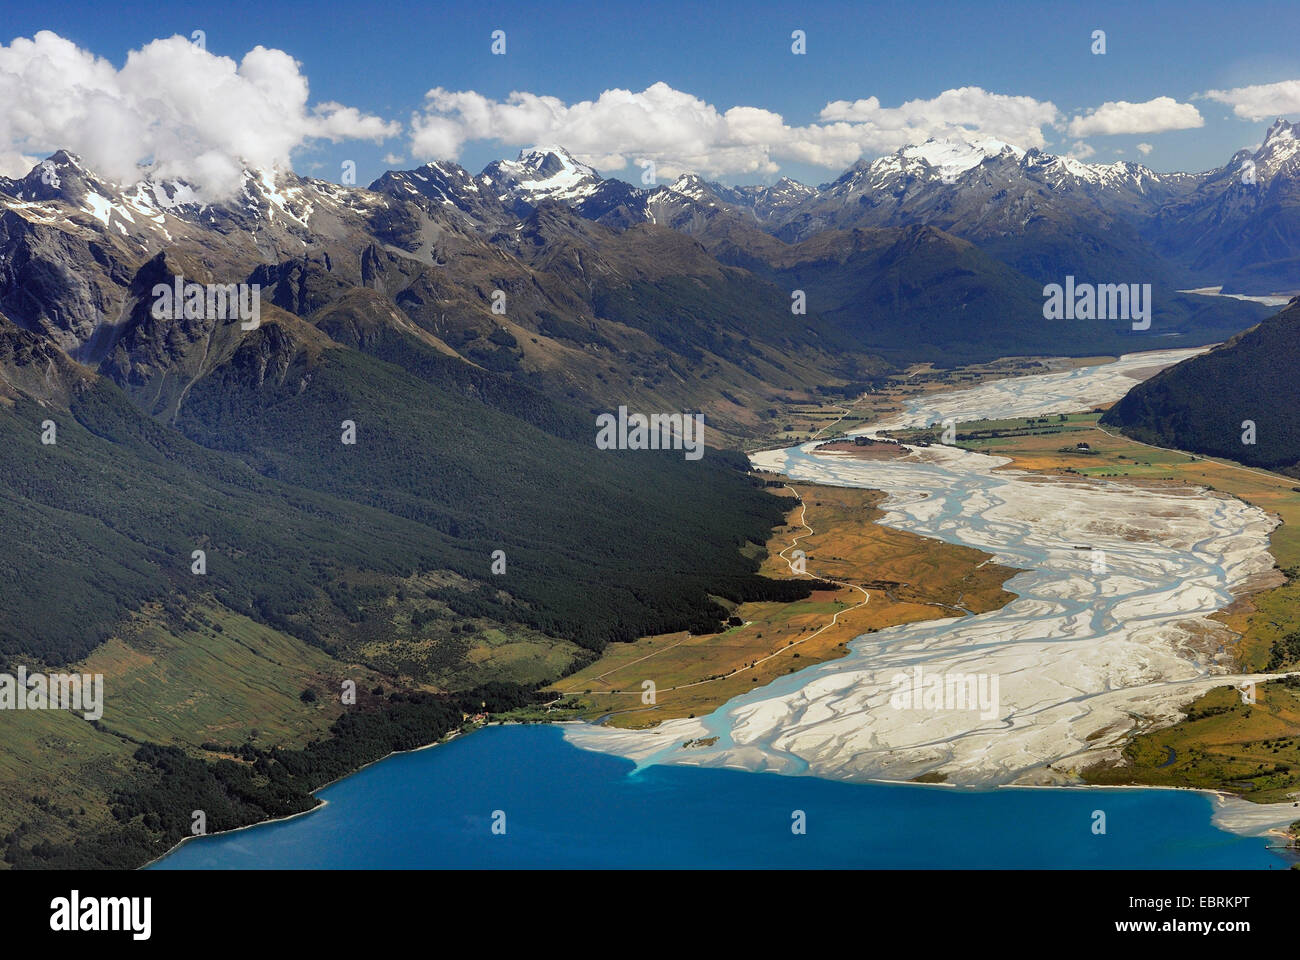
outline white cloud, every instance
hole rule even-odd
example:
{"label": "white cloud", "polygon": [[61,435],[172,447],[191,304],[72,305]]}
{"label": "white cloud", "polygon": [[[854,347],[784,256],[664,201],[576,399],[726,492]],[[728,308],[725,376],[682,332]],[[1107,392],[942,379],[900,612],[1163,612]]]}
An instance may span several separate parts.
{"label": "white cloud", "polygon": [[779,114],[755,106],[735,106],[723,111],[699,98],[659,82],[640,92],[608,89],[595,99],[568,104],[558,98],[516,91],[500,102],[473,91],[429,90],[423,110],[412,117],[411,153],[420,159],[455,159],[468,141],[493,141],[505,144],[560,143],[582,160],[603,171],[621,170],[640,159],[654,160],[662,177],[688,171],[706,174],[775,174],[781,161],[794,161],[840,170],[868,154],[884,153],[932,137],[994,138],[1022,146],[1045,146],[1043,127],[1060,119],[1055,105],[1030,98],[992,94],[974,86],[946,91],[931,100],[913,100],[896,107],[882,107],[877,99],[828,102],[816,123],[793,127]]}
{"label": "white cloud", "polygon": [[373,115],[364,115],[357,108],[344,106],[334,102],[326,102],[313,108],[308,124],[306,136],[337,142],[343,140],[369,140],[377,143],[401,133],[401,124],[395,121],[390,122]]}
{"label": "white cloud", "polygon": [[963,87],[944,91],[933,99],[908,101],[897,107],[882,107],[876,97],[851,102],[837,101],[827,104],[819,116],[826,121],[845,121],[866,126],[871,134],[871,141],[888,150],[934,136],[977,137],[997,139],[1026,148],[1047,146],[1042,128],[1056,122],[1061,114],[1053,103],[1026,96],[1014,96],[991,93],[978,87]]}
{"label": "white cloud", "polygon": [[1203,94],[1205,98],[1232,106],[1237,117],[1256,122],[1270,118],[1300,113],[1300,80],[1288,80],[1274,83],[1255,85],[1225,90],[1211,90]]}
{"label": "white cloud", "polygon": [[566,104],[558,98],[514,91],[502,102],[471,91],[450,91],[437,87],[426,94],[424,111],[412,118],[411,152],[418,158],[455,158],[468,140],[490,140],[510,144],[560,143],[586,162],[603,169],[621,169],[640,158],[654,159],[662,175],[671,176],[684,170],[773,173],[777,168],[770,158],[770,140],[786,135],[780,116],[752,108],[736,108],[724,114],[698,98],[658,82],[639,93],[618,89],[605,90],[596,100]]}
{"label": "white cloud", "polygon": [[1149,155],[1154,149],[1151,144],[1143,142],[1136,145],[1136,149],[1144,156]]}
{"label": "white cloud", "polygon": [[256,46],[239,62],[212,54],[179,36],[156,40],[130,53],[121,69],[47,30],[31,39],[18,38],[0,49],[0,173],[23,175],[30,169],[32,156],[65,148],[83,157],[91,168],[107,178],[128,184],[141,178],[145,163],[154,176],[186,179],[208,198],[222,195],[237,187],[242,168],[289,167],[291,151],[310,140],[379,140],[400,134],[401,126],[333,102],[308,107],[308,83],[298,62],[282,51]]}
{"label": "white cloud", "polygon": [[1111,101],[1072,118],[1067,128],[1070,137],[1083,137],[1095,135],[1142,134],[1203,127],[1204,121],[1195,105],[1179,103],[1171,97],[1158,97],[1145,102]]}
{"label": "white cloud", "polygon": [[1096,154],[1095,148],[1083,141],[1076,141],[1069,149],[1066,155],[1078,160],[1086,160]]}

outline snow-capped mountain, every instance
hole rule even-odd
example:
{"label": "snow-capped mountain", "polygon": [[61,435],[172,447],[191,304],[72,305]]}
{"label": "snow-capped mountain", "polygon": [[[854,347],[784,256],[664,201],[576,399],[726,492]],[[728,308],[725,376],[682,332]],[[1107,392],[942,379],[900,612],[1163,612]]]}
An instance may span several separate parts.
{"label": "snow-capped mountain", "polygon": [[392,201],[380,194],[298,176],[290,171],[244,170],[237,191],[219,202],[203,202],[186,183],[146,179],[126,186],[93,173],[76,155],[59,150],[19,180],[0,180],[0,312],[42,332],[77,360],[98,359],[114,344],[122,323],[120,286],[160,251],[186,250],[191,278],[239,282],[260,265],[302,256],[310,249],[326,251],[336,244],[382,230]]}
{"label": "snow-capped mountain", "polygon": [[[769,223],[777,221],[817,194],[816,188],[805,185],[786,176],[771,185],[747,185],[731,187],[715,182],[704,184],[715,198],[738,209],[745,210],[760,222]],[[675,182],[669,189],[682,193]]]}
{"label": "snow-capped mountain", "polygon": [[457,211],[470,224],[481,229],[500,229],[505,225],[504,206],[494,193],[467,171],[455,163],[435,161],[413,170],[387,172],[370,185],[370,190],[402,199],[408,199],[420,203],[428,210]]}
{"label": "snow-capped mountain", "polygon": [[500,160],[489,164],[475,180],[483,187],[489,190],[505,205],[527,211],[549,199],[575,205],[588,198],[599,189],[603,179],[593,168],[578,161],[564,148],[556,146],[539,146],[522,151],[516,161]]}
{"label": "snow-capped mountain", "polygon": [[[1035,148],[1027,150],[996,140],[961,141],[932,139],[871,161],[861,161],[833,182],[823,185],[802,212],[815,208],[818,216],[802,229],[815,231],[827,225],[845,226],[905,221],[935,223],[946,228],[961,222],[971,197],[1003,207],[1011,215],[1004,227],[1014,230],[1016,218],[1062,201],[1083,201],[1113,215],[1136,216],[1196,185],[1196,174],[1159,174],[1142,165],[1125,161],[1108,164],[1091,164],[1070,157],[1049,154]],[[1002,219],[999,210],[983,210],[980,220]],[[796,228],[786,231],[787,236],[799,235],[796,212]]]}
{"label": "snow-capped mountain", "polygon": [[1223,166],[1202,176],[1192,191],[1155,211],[1149,230],[1161,252],[1186,264],[1197,276],[1224,287],[1224,292],[1262,294],[1300,291],[1300,127],[1280,119],[1269,127],[1259,148],[1240,150]]}
{"label": "snow-capped mountain", "polygon": [[[473,174],[446,160],[383,175],[367,189],[296,176],[290,171],[246,170],[235,193],[223,201],[206,203],[185,183],[146,179],[128,186],[109,182],[68,152],[58,151],[19,180],[0,180],[0,310],[49,335],[76,359],[99,358],[116,343],[121,283],[158,252],[185,249],[196,271],[224,281],[259,277],[283,308],[303,315],[329,301],[340,283],[376,282],[377,255],[441,267],[454,263],[492,264],[495,250],[541,264],[580,220],[615,230],[582,237],[593,252],[614,247],[612,236],[637,224],[659,225],[688,235],[722,263],[757,271],[788,260],[784,249],[817,238],[821,255],[839,261],[848,231],[930,227],[966,241],[1039,284],[1070,275],[1106,282],[1151,282],[1169,291],[1223,283],[1230,292],[1269,293],[1300,289],[1300,144],[1294,124],[1278,120],[1256,148],[1240,151],[1218,170],[1197,174],[1160,174],[1138,163],[1091,164],[995,141],[931,140],[855,166],[818,188],[783,179],[773,185],[727,186],[689,173],[650,189],[605,177],[561,147],[534,147]],[[566,265],[573,279],[589,284],[596,259],[589,251]],[[368,243],[378,251],[356,259]]]}
{"label": "snow-capped mountain", "polygon": [[749,211],[757,219],[767,221],[795,207],[817,194],[817,190],[785,176],[773,185],[749,185],[730,187],[717,182],[707,181],[695,174],[683,174],[670,184],[651,191],[652,195],[670,194],[708,205],[724,204]]}
{"label": "snow-capped mountain", "polygon": [[[476,177],[448,162],[384,174],[370,189],[303,178],[286,171],[246,171],[236,193],[206,204],[184,185],[147,179],[125,186],[98,176],[74,155],[60,152],[19,180],[0,180],[0,319],[114,381],[154,413],[175,418],[193,383],[244,350],[258,380],[285,375],[283,346],[292,342],[320,350],[330,339],[380,351],[395,338],[413,337],[427,348],[587,403],[626,397],[628,390],[664,392],[669,406],[690,406],[723,396],[795,387],[812,376],[805,365],[825,344],[848,350],[849,340],[816,317],[805,321],[813,346],[789,342],[786,293],[719,262],[694,240],[665,227],[619,231],[580,214],[569,201],[613,196],[646,194],[547,151],[526,151],[521,160]],[[153,317],[153,289],[179,278],[198,284],[257,286],[267,340],[240,337],[240,325],[227,316]],[[728,375],[696,392],[663,371],[702,358],[705,351],[728,364]],[[682,291],[710,290],[707,311],[683,311]],[[509,295],[508,316],[492,310],[497,289]],[[670,323],[647,329],[637,310]],[[488,189],[503,183],[502,169],[516,176],[508,189]]]}
{"label": "snow-capped mountain", "polygon": [[327,181],[300,177],[288,170],[245,169],[236,192],[219,202],[205,202],[184,181],[147,179],[125,186],[102,178],[89,170],[80,158],[66,151],[57,151],[20,180],[0,180],[0,209],[22,210],[29,221],[65,222],[72,207],[74,217],[96,222],[140,249],[156,248],[157,244],[197,229],[239,230],[258,235],[260,243],[300,249],[314,233],[329,229],[329,223],[343,216],[364,215],[376,199]]}
{"label": "snow-capped mountain", "polygon": [[[646,188],[601,175],[560,147],[533,147],[512,160],[497,161],[475,177],[453,164],[430,164],[415,171],[387,174],[371,188],[424,196],[460,212],[480,229],[510,232],[512,224],[546,202],[564,203],[584,217],[621,229],[643,222],[660,223],[701,238],[711,234],[743,264],[754,247],[766,243],[755,230],[793,244],[830,230],[931,225],[979,245],[1022,272],[1046,280],[1062,275],[1131,276],[1173,286],[1216,284],[1264,256],[1279,264],[1255,279],[1278,289],[1296,289],[1289,251],[1300,244],[1294,237],[1295,201],[1288,199],[1299,153],[1294,125],[1281,120],[1268,130],[1260,147],[1240,152],[1218,171],[1159,173],[1138,162],[1093,163],[991,139],[932,139],[856,165],[817,188],[784,178],[774,185],[728,186],[688,172],[669,183]],[[1271,202],[1280,207],[1281,224],[1269,228],[1274,239],[1263,252],[1238,231],[1246,211]],[[1256,181],[1249,196],[1237,187],[1248,165]],[[1214,223],[1225,223],[1222,245],[1214,242]],[[1245,247],[1240,256],[1225,248]]]}
{"label": "snow-capped mountain", "polygon": [[401,198],[422,198],[437,205],[459,210],[470,224],[487,232],[510,229],[539,206],[550,201],[568,205],[589,219],[598,220],[630,201],[637,209],[623,218],[629,222],[647,219],[644,207],[646,192],[620,180],[603,178],[591,167],[577,160],[563,147],[547,146],[524,149],[515,160],[495,160],[476,176],[453,162],[435,161],[413,170],[387,172],[371,184],[369,189]]}
{"label": "snow-capped mountain", "polygon": [[1024,151],[996,140],[981,140],[970,142],[948,139],[931,139],[922,144],[903,147],[894,153],[869,161],[860,161],[835,181],[823,186],[819,192],[822,196],[854,203],[860,196],[881,193],[894,193],[910,184],[932,184],[954,185],[960,178],[991,158],[1008,154],[1018,159],[1024,156]]}
{"label": "snow-capped mountain", "polygon": [[1295,124],[1278,118],[1268,130],[1260,147],[1251,158],[1254,165],[1254,173],[1257,181],[1270,184],[1275,177],[1286,177],[1293,180],[1300,176],[1300,131]]}
{"label": "snow-capped mountain", "polygon": [[163,227],[170,210],[196,205],[192,191],[182,184],[165,184],[143,181],[127,189],[99,177],[84,166],[77,156],[62,150],[45,159],[20,180],[0,180],[0,196],[7,194],[8,198],[0,199],[6,208],[24,211],[27,218],[36,222],[62,220],[67,214],[66,207],[72,207],[77,213],[118,231],[122,236],[130,237],[144,230]]}
{"label": "snow-capped mountain", "polygon": [[703,204],[715,204],[721,201],[722,197],[716,185],[712,184],[695,174],[682,174],[670,184],[655,192],[668,192]]}

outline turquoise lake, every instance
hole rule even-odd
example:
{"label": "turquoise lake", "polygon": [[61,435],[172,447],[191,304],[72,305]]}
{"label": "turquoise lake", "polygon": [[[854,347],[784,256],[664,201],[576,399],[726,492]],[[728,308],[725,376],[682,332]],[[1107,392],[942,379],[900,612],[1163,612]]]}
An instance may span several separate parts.
{"label": "turquoise lake", "polygon": [[[327,805],[298,818],[187,842],[151,869],[443,868],[1285,868],[1263,840],[1224,833],[1210,824],[1211,800],[1204,794],[1166,790],[1019,789],[965,790],[907,785],[855,784],[814,778],[677,766],[636,767],[628,760],[571,746],[555,726],[494,726],[427,750],[393,756],[321,791]],[[1092,834],[1094,809],[1106,812],[1106,835]],[[806,834],[791,832],[796,809],[806,816]],[[492,834],[493,814],[505,813],[505,834]]]}

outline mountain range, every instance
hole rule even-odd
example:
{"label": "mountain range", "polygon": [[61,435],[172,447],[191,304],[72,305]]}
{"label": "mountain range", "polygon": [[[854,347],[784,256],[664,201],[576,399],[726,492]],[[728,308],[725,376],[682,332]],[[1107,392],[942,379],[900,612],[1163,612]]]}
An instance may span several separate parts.
{"label": "mountain range", "polygon": [[[420,330],[479,364],[520,370],[549,388],[568,382],[575,400],[669,390],[655,354],[664,350],[675,362],[716,364],[746,404],[732,404],[716,391],[698,390],[700,406],[741,433],[754,426],[746,405],[766,386],[796,387],[816,368],[840,367],[848,353],[911,359],[974,360],[1000,355],[1141,348],[1120,324],[1078,322],[1067,328],[1041,323],[1042,286],[1052,282],[1152,283],[1157,291],[1152,335],[1168,343],[1222,340],[1264,313],[1176,292],[1221,285],[1224,293],[1266,293],[1291,289],[1300,153],[1293,126],[1280,120],[1266,132],[1263,144],[1204,174],[1158,174],[1137,163],[1091,164],[999,143],[932,141],[851,168],[817,189],[785,179],[772,186],[728,187],[688,175],[650,189],[603,177],[558,147],[533,148],[514,161],[495,161],[476,176],[447,161],[385,174],[364,191],[278,172],[247,171],[239,194],[224,204],[201,205],[185,184],[144,181],[125,189],[106,183],[69,154],[59,152],[21,181],[0,181],[0,308],[21,325],[45,330],[74,357],[98,365],[119,343],[128,270],[158,250],[193,258],[228,281],[276,278],[275,303],[302,315],[357,285],[386,290]],[[609,330],[607,320],[625,321],[620,304],[644,300],[647,287],[685,289],[701,283],[717,288],[703,303],[733,297],[742,286],[761,301],[745,324],[721,324],[661,301],[658,326],[634,322]],[[588,344],[616,353],[617,391],[603,391]],[[34,249],[59,224],[84,227],[74,249]],[[485,291],[503,289],[511,306],[501,322],[485,314]],[[794,321],[788,308],[791,291],[808,287],[808,313]],[[486,339],[499,327],[523,344],[509,350]],[[782,378],[770,360],[786,364],[805,360]],[[728,346],[735,338],[749,341],[742,355]],[[1249,162],[1253,183],[1240,182]]]}
{"label": "mountain range", "polygon": [[[750,474],[736,441],[766,435],[784,405],[818,398],[820,388],[857,393],[916,360],[948,365],[1014,355],[1092,355],[1229,340],[1265,316],[1259,304],[1177,292],[1187,286],[1286,289],[1295,211],[1295,130],[1279,123],[1259,148],[1208,174],[1159,175],[1135,164],[1091,165],[996,143],[926,143],[852,168],[830,184],[728,187],[691,176],[646,188],[603,177],[559,147],[535,148],[473,174],[447,161],[385,174],[365,188],[264,170],[246,170],[237,193],[206,203],[184,182],[111,183],[70,152],[58,151],[21,179],[0,180],[0,526],[14,534],[1,556],[0,656],[9,667],[108,662],[117,691],[129,675],[149,677],[177,703],[146,703],[85,728],[40,731],[10,744],[12,763],[40,765],[49,736],[66,742],[93,819],[118,818],[104,863],[139,863],[177,830],[164,773],[205,751],[202,726],[158,721],[215,697],[208,680],[251,654],[277,695],[256,708],[285,719],[224,732],[245,752],[304,736],[296,685],[325,689],[360,670],[384,677],[372,709],[401,712],[412,690],[467,693],[489,682],[506,701],[587,662],[608,643],[680,630],[715,631],[737,601],[806,597],[813,584],[760,577],[758,556],[783,508]],[[1148,331],[1123,320],[1044,321],[1042,289],[1070,274],[1081,282],[1152,283],[1156,308]],[[646,413],[704,413],[708,453],[696,462],[673,450],[598,450],[594,416],[623,406]],[[5,837],[10,864],[79,863],[73,812],[55,816],[25,784],[9,818],[41,827]],[[259,322],[200,309],[159,312],[157,290],[184,284],[257,286]],[[419,737],[403,727],[293,779],[295,793]],[[1234,165],[1250,159],[1255,183],[1233,180]],[[220,767],[184,767],[200,781]],[[461,702],[440,704],[454,724]]]}
{"label": "mountain range", "polygon": [[1300,142],[1295,125],[1280,119],[1267,129],[1258,148],[1240,150],[1219,168],[1201,173],[1158,173],[1135,161],[1096,164],[994,141],[931,140],[870,161],[860,161],[835,180],[815,188],[784,178],[772,186],[730,187],[687,174],[664,186],[637,188],[618,180],[607,180],[557,146],[525,150],[517,160],[492,163],[476,178],[440,163],[407,177],[431,176],[442,196],[459,205],[468,192],[491,194],[519,215],[546,200],[562,200],[588,218],[623,226],[637,222],[666,223],[692,234],[708,233],[707,226],[718,214],[730,212],[791,245],[829,230],[930,225],[978,245],[1032,278],[1050,282],[1068,271],[1085,280],[1120,282],[1114,270],[1130,270],[1148,282],[1170,281],[1199,286],[1222,285],[1224,293],[1265,294],[1297,289],[1295,224],[1300,203]]}
{"label": "mountain range", "polygon": [[1038,324],[1043,286],[1073,276],[1078,283],[1152,283],[1156,333],[1166,343],[1222,340],[1267,311],[1219,304],[1179,291],[1220,286],[1222,293],[1264,294],[1297,289],[1293,257],[1300,152],[1293,125],[1280,120],[1267,130],[1260,148],[1240,152],[1214,172],[1160,174],[1138,163],[1091,164],[996,142],[929,141],[853,167],[832,182],[813,188],[785,178],[772,186],[728,187],[690,174],[648,189],[602,176],[557,146],[525,150],[516,161],[496,161],[477,176],[447,162],[385,175],[372,187],[421,197],[458,212],[480,230],[508,231],[512,222],[556,201],[588,220],[626,231],[649,224],[668,226],[697,240],[715,258],[788,290],[809,288],[812,308],[864,349],[897,361],[923,359],[957,362],[1015,353],[1141,350],[1121,324],[1081,323],[1066,328]]}

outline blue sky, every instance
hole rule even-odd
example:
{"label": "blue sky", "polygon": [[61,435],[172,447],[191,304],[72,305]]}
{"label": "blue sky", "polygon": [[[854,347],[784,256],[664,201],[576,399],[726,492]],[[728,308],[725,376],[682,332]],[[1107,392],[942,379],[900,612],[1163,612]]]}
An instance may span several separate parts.
{"label": "blue sky", "polygon": [[[774,112],[790,127],[816,123],[827,102],[875,97],[885,110],[964,87],[1056,106],[1060,122],[1043,126],[1044,148],[1102,162],[1137,158],[1156,169],[1204,169],[1222,164],[1239,147],[1258,142],[1269,121],[1237,116],[1230,104],[1196,97],[1199,93],[1300,79],[1293,43],[1300,32],[1300,5],[1289,3],[1232,5],[1191,2],[1066,3],[676,3],[624,4],[584,2],[454,4],[394,2],[385,4],[181,3],[11,4],[5,15],[0,44],[47,29],[120,67],[128,52],[161,37],[204,30],[208,52],[240,60],[255,44],[283,50],[299,62],[311,88],[310,102],[335,101],[402,125],[403,131],[380,144],[357,138],[334,144],[306,138],[292,153],[297,170],[334,179],[342,160],[355,159],[362,184],[387,168],[384,156],[401,157],[407,167],[430,157],[410,148],[410,121],[431,88],[474,92],[489,101],[503,101],[513,90],[554,97],[566,105],[594,99],[613,87],[639,92],[659,81],[722,112],[739,105]],[[1074,136],[1060,127],[1109,101],[1141,103],[1162,97],[1196,108],[1204,125],[1188,129]],[[770,181],[780,172],[813,183],[833,179],[844,165],[842,147],[823,163],[792,155],[773,156],[761,170],[725,169],[713,174],[732,183]],[[458,147],[460,162],[473,170],[526,144],[470,135]],[[792,55],[790,33],[797,28],[807,33],[807,55]],[[506,30],[507,55],[490,54],[492,30]],[[1091,54],[1091,33],[1106,31],[1106,54]],[[629,166],[612,173],[632,180],[638,171]],[[613,143],[607,152],[642,152]]]}

